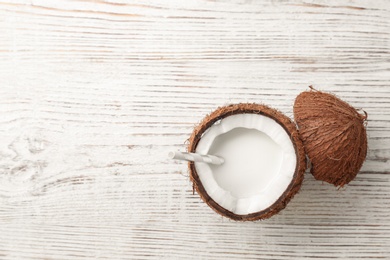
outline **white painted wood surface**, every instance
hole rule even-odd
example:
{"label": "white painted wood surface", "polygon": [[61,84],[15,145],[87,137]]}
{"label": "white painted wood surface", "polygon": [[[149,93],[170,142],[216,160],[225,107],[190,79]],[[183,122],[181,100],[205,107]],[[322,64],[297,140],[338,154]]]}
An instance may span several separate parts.
{"label": "white painted wood surface", "polygon": [[[390,1],[333,1],[290,0],[272,1],[238,0],[222,1],[190,0],[186,1],[92,0],[58,1],[42,0],[0,0],[0,259],[311,259],[349,259],[390,258]],[[368,112],[369,154],[361,172],[351,184],[340,190],[317,181],[307,172],[301,191],[282,213],[266,221],[251,223],[238,223],[218,216],[192,192],[185,163],[167,160],[167,151],[183,150],[194,125],[219,105],[237,102],[256,102],[268,104],[292,117],[292,106],[295,96],[312,84],[319,89],[333,92],[353,105]]]}

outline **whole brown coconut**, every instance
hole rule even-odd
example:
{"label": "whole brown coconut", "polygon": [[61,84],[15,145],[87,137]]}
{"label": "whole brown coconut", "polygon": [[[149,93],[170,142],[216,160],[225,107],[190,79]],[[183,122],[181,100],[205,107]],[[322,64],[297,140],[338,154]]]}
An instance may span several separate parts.
{"label": "whole brown coconut", "polygon": [[[207,192],[198,174],[196,166],[194,162],[189,162],[190,177],[196,190],[205,203],[206,203],[214,210],[221,215],[237,221],[251,221],[269,218],[280,211],[285,208],[287,204],[291,199],[300,189],[303,179],[306,166],[306,158],[301,140],[295,125],[289,118],[276,110],[264,105],[246,103],[244,104],[235,104],[218,108],[209,115],[204,118],[201,122],[194,130],[189,140],[188,152],[196,152],[197,145],[207,130],[220,120],[233,115],[242,114],[256,114],[271,118],[277,122],[287,133],[293,145],[296,156],[296,166],[290,182],[286,189],[280,193],[280,197],[270,206],[260,211],[246,214],[237,214],[219,205]],[[260,169],[258,174],[261,174]]]}
{"label": "whole brown coconut", "polygon": [[294,114],[295,120],[299,128],[299,133],[304,144],[305,151],[311,162],[311,172],[315,178],[341,187],[348,183],[355,178],[361,167],[366,157],[367,151],[367,138],[365,126],[367,118],[367,114],[362,115],[354,108],[334,95],[312,89],[302,93],[297,96],[294,106]]}

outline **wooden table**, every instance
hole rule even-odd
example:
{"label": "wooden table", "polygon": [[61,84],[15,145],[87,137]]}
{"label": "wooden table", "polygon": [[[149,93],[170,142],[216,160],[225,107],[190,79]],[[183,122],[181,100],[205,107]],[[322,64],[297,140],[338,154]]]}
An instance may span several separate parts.
{"label": "wooden table", "polygon": [[[0,259],[329,259],[390,259],[390,1],[349,0],[329,1],[181,0],[96,0],[58,1],[44,0],[1,0],[0,9]],[[368,128],[369,148],[367,159],[357,178],[346,187],[339,189],[316,180],[307,172],[301,191],[280,214],[261,222],[235,222],[217,215],[192,190],[186,164],[167,159],[169,150],[185,150],[186,142],[194,127],[207,113],[224,104],[243,102],[264,103],[280,110],[291,117],[294,98],[310,86],[334,93],[354,106],[366,110],[369,116]]]}

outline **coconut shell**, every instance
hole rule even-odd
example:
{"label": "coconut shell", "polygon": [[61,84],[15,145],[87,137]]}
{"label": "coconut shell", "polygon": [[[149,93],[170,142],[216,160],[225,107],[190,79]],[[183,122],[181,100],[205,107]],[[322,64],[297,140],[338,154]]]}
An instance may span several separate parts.
{"label": "coconut shell", "polygon": [[356,176],[362,166],[367,154],[367,138],[365,126],[367,118],[367,113],[361,114],[354,108],[334,95],[318,91],[312,89],[298,95],[295,101],[294,108],[294,114],[295,120],[299,128],[299,133],[304,144],[305,151],[310,159],[311,165],[311,172],[315,178],[341,187],[353,180]]}
{"label": "coconut shell", "polygon": [[202,120],[199,125],[195,127],[189,141],[188,148],[188,152],[195,152],[198,144],[204,132],[216,122],[226,117],[237,114],[244,113],[252,113],[266,116],[271,118],[281,125],[290,136],[290,138],[295,148],[297,160],[296,167],[293,177],[289,185],[285,191],[273,205],[262,211],[244,215],[238,215],[224,208],[214,201],[207,193],[199,177],[193,162],[189,162],[190,177],[193,183],[194,188],[203,200],[206,203],[214,210],[221,215],[237,221],[251,221],[269,218],[284,209],[288,203],[299,190],[301,186],[306,168],[306,157],[304,152],[303,145],[301,141],[295,124],[289,118],[278,111],[267,106],[263,105],[247,103],[224,106],[217,109]]}

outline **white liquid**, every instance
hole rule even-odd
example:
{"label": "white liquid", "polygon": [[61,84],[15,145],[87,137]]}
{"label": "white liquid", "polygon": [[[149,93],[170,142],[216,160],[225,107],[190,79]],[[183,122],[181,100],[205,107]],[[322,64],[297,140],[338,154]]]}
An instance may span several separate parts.
{"label": "white liquid", "polygon": [[208,195],[217,203],[224,208],[236,214],[248,214],[260,211],[272,205],[285,192],[292,180],[297,162],[295,150],[290,137],[283,127],[271,118],[256,114],[236,114],[223,119],[209,128],[202,136],[196,149],[197,153],[221,156],[225,162],[222,166],[218,166],[196,161],[195,166],[201,182]]}
{"label": "white liquid", "polygon": [[212,144],[210,148],[209,154],[216,155],[224,158],[225,162],[222,166],[210,165],[214,178],[220,187],[228,191],[237,198],[246,198],[258,194],[267,187],[274,178],[277,178],[281,167],[283,156],[283,152],[282,148],[264,133],[254,129],[240,128],[235,128],[227,133],[217,136]]}

